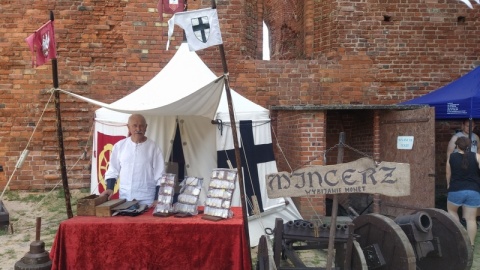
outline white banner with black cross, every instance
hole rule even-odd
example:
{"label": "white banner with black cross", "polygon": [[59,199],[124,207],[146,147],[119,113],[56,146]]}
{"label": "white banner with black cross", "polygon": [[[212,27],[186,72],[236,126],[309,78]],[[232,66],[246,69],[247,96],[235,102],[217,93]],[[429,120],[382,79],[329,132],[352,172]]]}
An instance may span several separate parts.
{"label": "white banner with black cross", "polygon": [[223,43],[218,19],[217,10],[209,8],[207,9],[203,9],[176,13],[168,22],[168,34],[167,49],[168,51],[170,39],[173,33],[175,24],[181,27],[185,31],[185,35],[189,46],[189,51],[195,51],[207,48],[211,46],[218,45]]}

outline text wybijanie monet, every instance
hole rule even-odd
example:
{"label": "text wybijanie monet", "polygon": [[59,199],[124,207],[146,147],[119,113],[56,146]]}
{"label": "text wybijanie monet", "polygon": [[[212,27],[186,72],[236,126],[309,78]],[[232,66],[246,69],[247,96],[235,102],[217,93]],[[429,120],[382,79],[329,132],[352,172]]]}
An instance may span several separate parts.
{"label": "text wybijanie monet", "polygon": [[267,175],[266,180],[267,192],[269,198],[306,196],[311,195],[322,194],[359,193],[380,194],[391,196],[405,196],[410,195],[410,165],[405,163],[383,162],[376,164],[371,158],[362,158],[352,162],[333,165],[305,167],[292,173],[282,172]]}

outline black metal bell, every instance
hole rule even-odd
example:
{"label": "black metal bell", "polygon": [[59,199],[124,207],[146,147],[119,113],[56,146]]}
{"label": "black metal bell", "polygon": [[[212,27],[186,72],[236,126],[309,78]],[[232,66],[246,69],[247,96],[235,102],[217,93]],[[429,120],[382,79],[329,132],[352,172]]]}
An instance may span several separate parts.
{"label": "black metal bell", "polygon": [[30,251],[26,253],[24,257],[20,260],[15,263],[14,270],[26,270],[30,269],[43,270],[51,269],[52,263],[49,256],[49,252],[45,250],[45,243],[42,241],[33,241],[30,245]]}

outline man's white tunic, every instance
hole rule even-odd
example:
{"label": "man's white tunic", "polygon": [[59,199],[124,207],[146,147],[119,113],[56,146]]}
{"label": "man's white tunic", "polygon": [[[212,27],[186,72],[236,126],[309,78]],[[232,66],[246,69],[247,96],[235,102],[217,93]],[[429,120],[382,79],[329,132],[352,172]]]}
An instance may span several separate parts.
{"label": "man's white tunic", "polygon": [[136,143],[132,142],[131,138],[128,137],[115,144],[112,150],[109,166],[105,175],[105,179],[114,178],[119,182],[119,197],[128,201],[135,199],[141,204],[151,205],[155,198],[155,190],[157,182],[161,177],[164,172],[164,160],[162,152],[159,146],[152,140],[148,139],[142,143]]}

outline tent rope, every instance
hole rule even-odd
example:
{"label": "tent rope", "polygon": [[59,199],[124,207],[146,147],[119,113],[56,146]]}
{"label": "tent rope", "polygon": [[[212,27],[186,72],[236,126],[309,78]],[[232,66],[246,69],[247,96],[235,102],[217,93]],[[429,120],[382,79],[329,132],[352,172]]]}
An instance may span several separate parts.
{"label": "tent rope", "polygon": [[[286,163],[290,170],[290,173],[292,173],[299,169],[308,165],[312,162],[316,160],[320,157],[323,157],[324,164],[328,163],[327,162],[326,159],[327,153],[331,151],[340,146],[343,146],[361,155],[362,156],[370,158],[373,160],[373,156],[359,150],[342,142],[338,143],[324,151],[320,152],[320,154],[315,156],[313,159],[309,160],[296,168],[297,169],[293,170],[280,144],[276,134],[275,131],[272,125],[272,132],[274,135],[275,139],[277,143],[276,144]],[[323,223],[321,217],[317,212],[313,206],[312,202],[311,197],[316,195],[308,195],[304,197],[306,197],[308,202],[314,213],[314,216],[316,216],[321,224]]]}
{"label": "tent rope", "polygon": [[[242,164],[242,168],[244,166],[249,176],[250,186],[253,186],[253,180],[251,174],[250,168],[248,164],[248,158],[246,154],[244,145],[243,144],[243,140],[240,138],[241,147],[246,161],[247,161],[246,164]],[[264,232],[266,227],[262,220],[262,216],[263,216],[262,212],[258,211],[252,211],[252,216],[259,218],[259,222]],[[250,198],[246,196],[245,197],[246,202],[251,209],[255,209],[254,203],[253,203],[251,198]],[[219,129],[222,135],[223,133],[223,126],[227,126],[230,127],[232,126],[231,122],[230,124],[226,124],[221,121],[218,124]],[[224,141],[224,143],[222,147],[224,150],[226,156],[229,161],[231,160],[229,156],[228,155],[226,148],[226,141]],[[232,108],[235,118],[237,120],[237,116],[234,104],[232,104]],[[270,120],[262,123],[260,125],[252,126],[252,128],[257,126],[264,125],[270,123]],[[258,198],[257,193],[256,195],[255,189],[252,189],[253,195],[254,196]],[[240,199],[242,199],[241,196]],[[245,181],[244,184],[245,186]]]}
{"label": "tent rope", "polygon": [[[274,134],[276,145],[278,148],[291,172],[293,173],[292,167],[291,166],[282,148],[279,143],[279,141],[274,129],[273,130],[273,126],[271,126],[272,133]],[[315,215],[318,219],[320,224],[323,224],[323,222],[320,215],[318,213],[313,205],[311,198],[307,195],[306,197],[310,207],[311,207],[314,213],[314,217]]]}
{"label": "tent rope", "polygon": [[[271,123],[271,120],[267,120],[263,121],[255,125],[254,126],[252,122],[252,127],[257,127]],[[231,127],[232,125],[227,123],[223,123],[222,120],[218,119],[215,121],[220,121],[222,125],[227,127]]]}
{"label": "tent rope", "polygon": [[[28,141],[26,147],[25,145],[24,151],[27,150],[32,140],[37,128],[42,120],[44,114],[46,110],[52,99],[53,95],[53,91],[54,89],[53,88],[48,91],[49,92],[51,93],[49,98],[42,112]],[[0,196],[0,200],[2,200],[3,196],[11,181],[15,173],[20,166],[15,166],[15,167],[7,182],[7,183],[4,188],[1,195]]]}
{"label": "tent rope", "polygon": [[[86,142],[84,149],[84,150],[81,157],[84,161],[86,159],[88,151],[88,148],[92,149],[91,148],[93,144],[93,134],[94,124],[91,125],[89,133],[88,138],[87,144]],[[88,143],[89,141],[90,143],[90,144]]]}
{"label": "tent rope", "polygon": [[[50,191],[45,194],[41,200],[36,203],[33,207],[33,209],[38,209],[40,205],[44,202],[45,199],[49,197],[52,193],[62,182],[62,180],[61,180],[56,183],[56,184]],[[63,220],[65,219],[55,219],[57,220],[53,220],[47,223],[44,223],[42,222],[41,226],[47,228],[51,227],[48,225],[53,224],[58,224],[58,222]],[[82,155],[80,155],[80,156],[74,164],[70,168],[67,172],[69,173],[77,164],[82,158]],[[20,229],[27,230],[27,231],[31,230],[35,228],[35,226],[31,227],[32,226],[27,226],[23,227],[20,227]],[[13,221],[12,225],[12,227],[14,223]],[[15,228],[18,230],[19,230],[19,228]]]}
{"label": "tent rope", "polygon": [[[41,199],[35,206],[39,206],[43,201],[43,199],[44,199],[54,191],[62,182],[62,180],[59,180],[52,189],[48,192],[47,193],[44,198]],[[68,169],[67,173],[71,172],[76,166],[80,160],[84,159],[82,158],[84,154],[82,153],[74,164]],[[76,183],[75,181],[72,183]]]}
{"label": "tent rope", "polygon": [[[38,119],[33,131],[23,151],[27,150],[31,143],[38,127],[39,127],[47,108],[51,102],[55,89],[56,88],[52,88],[46,91],[46,92],[51,94],[39,118]],[[11,181],[17,170],[21,167],[20,164],[17,164],[14,169],[9,178],[0,196],[0,200],[2,200],[5,193],[8,188]],[[37,209],[43,203],[44,199],[48,197],[56,188],[61,182],[60,180],[50,191],[46,193],[44,197],[33,206],[33,209]],[[69,172],[75,167],[78,162],[86,156],[86,152],[83,152],[79,157],[77,161],[69,170]],[[59,222],[53,221],[49,223],[42,223],[42,227],[49,227],[50,224],[55,224]],[[21,227],[20,226],[20,230],[31,230],[35,228],[35,226],[29,227]],[[90,131],[90,137],[92,136],[93,127]],[[13,228],[14,223],[11,222],[12,228]],[[86,151],[87,147],[86,145],[85,149]],[[19,228],[15,228],[18,230]]]}
{"label": "tent rope", "polygon": [[[46,92],[51,94],[40,116],[30,137],[24,150],[27,150],[39,125],[42,120],[46,110],[49,104],[51,103],[55,88],[52,88]],[[88,153],[88,143],[84,148],[82,152],[77,160],[70,168],[67,172],[71,172],[76,166],[80,160],[85,160]],[[35,209],[43,203],[44,199],[48,197],[60,184],[63,181],[59,180],[56,184],[50,191],[46,193],[44,197],[39,201],[37,203],[34,207]],[[20,166],[15,166],[14,170],[11,175],[0,197],[0,201],[3,198],[4,194],[8,187],[15,173]],[[89,132],[88,140],[91,141],[93,133],[93,125]],[[72,182],[75,183],[77,182]]]}
{"label": "tent rope", "polygon": [[[243,167],[244,165],[249,176],[250,181],[250,185],[253,186],[253,180],[252,178],[247,156],[245,152],[245,148],[243,144],[243,140],[240,140],[242,148],[243,153],[246,160],[246,164],[242,164]],[[264,213],[259,211],[253,211],[251,216],[258,218],[259,220],[259,224],[261,227],[263,232],[265,232],[266,228],[267,228],[264,223],[262,219],[264,215]],[[253,203],[251,198],[247,197],[246,196],[246,201],[248,205],[251,209],[255,209],[254,203]],[[267,120],[269,121],[264,121],[256,125],[251,126],[256,127],[264,125],[271,123],[271,120]],[[228,155],[226,148],[226,143],[225,141],[223,147],[227,160],[231,160],[231,159]],[[258,198],[258,197],[255,190],[253,189],[252,191],[254,196]],[[222,123],[224,127],[225,126],[231,127],[231,124],[228,124]]]}
{"label": "tent rope", "polygon": [[[248,162],[245,163],[247,164],[242,164],[242,168],[244,165],[248,173],[250,181],[250,185],[253,186],[253,184],[250,169],[248,163]],[[248,157],[247,157],[245,152],[245,148],[243,144],[243,141],[240,137],[240,141],[242,148],[243,154],[246,160],[247,162],[248,161]],[[249,206],[253,209],[253,203],[252,203],[250,198],[246,197],[246,200]],[[231,123],[230,125],[224,124],[220,119],[220,123],[217,125],[222,125],[222,129],[221,130],[219,129],[221,132],[222,135],[223,131],[223,125],[231,127]],[[227,157],[227,160],[231,160],[227,153],[226,148],[225,141],[223,147],[223,148]],[[232,103],[232,109],[234,113],[235,118],[236,116],[236,111],[234,106]],[[256,196],[257,196],[254,189],[253,191],[253,195]]]}
{"label": "tent rope", "polygon": [[121,123],[114,124],[116,123],[106,121],[94,120],[97,124],[98,123],[108,126],[119,127],[127,126],[127,124]]}

